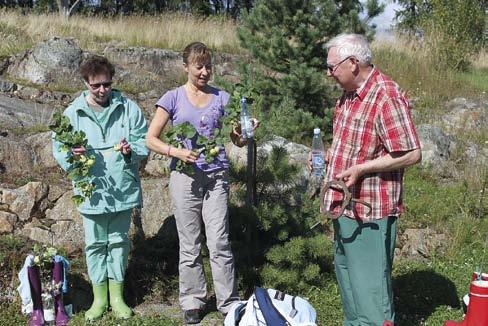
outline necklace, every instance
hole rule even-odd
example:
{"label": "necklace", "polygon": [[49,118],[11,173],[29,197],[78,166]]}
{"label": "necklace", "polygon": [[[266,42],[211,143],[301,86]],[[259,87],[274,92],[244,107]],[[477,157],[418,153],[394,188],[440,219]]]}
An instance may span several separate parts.
{"label": "necklace", "polygon": [[188,83],[186,83],[185,86],[188,91],[193,95],[195,96],[206,95],[207,93],[202,89],[200,89]]}

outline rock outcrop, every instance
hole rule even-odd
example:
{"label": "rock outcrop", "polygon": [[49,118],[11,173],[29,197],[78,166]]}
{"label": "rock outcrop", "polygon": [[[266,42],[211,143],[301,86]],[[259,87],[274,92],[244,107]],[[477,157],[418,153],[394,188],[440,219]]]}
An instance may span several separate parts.
{"label": "rock outcrop", "polygon": [[454,163],[450,161],[451,153],[453,152],[455,145],[454,137],[448,135],[439,127],[427,124],[417,125],[417,129],[422,148],[422,166],[429,169],[434,173],[446,176],[453,176],[454,170]]}
{"label": "rock outcrop", "polygon": [[73,38],[64,38],[54,37],[44,42],[41,42],[32,49],[20,54],[15,58],[14,63],[9,66],[7,71],[9,75],[29,81],[36,84],[45,84],[54,82],[61,83],[68,81],[72,84],[74,82],[80,84],[78,69],[83,57],[83,52]]}
{"label": "rock outcrop", "polygon": [[422,229],[407,229],[400,235],[397,243],[399,248],[397,248],[395,253],[397,257],[406,258],[418,258],[420,259],[429,258],[439,253],[445,249],[448,242],[445,234],[435,232],[435,231],[429,228],[424,228]]}
{"label": "rock outcrop", "polygon": [[22,141],[5,137],[0,137],[0,163],[2,167],[0,173],[11,173],[16,175],[21,174],[28,175],[28,172],[32,171],[34,164],[33,156],[33,152],[29,145]]}
{"label": "rock outcrop", "polygon": [[488,101],[478,100],[474,100],[463,98],[457,98],[448,102],[446,105],[447,112],[441,118],[447,132],[451,133],[458,132],[467,132],[481,130],[488,126]]}
{"label": "rock outcrop", "polygon": [[26,138],[26,142],[30,147],[32,151],[33,155],[33,160],[34,164],[40,168],[54,168],[58,166],[56,161],[53,156],[52,141],[52,135],[51,131],[47,131],[41,133],[35,134]]}

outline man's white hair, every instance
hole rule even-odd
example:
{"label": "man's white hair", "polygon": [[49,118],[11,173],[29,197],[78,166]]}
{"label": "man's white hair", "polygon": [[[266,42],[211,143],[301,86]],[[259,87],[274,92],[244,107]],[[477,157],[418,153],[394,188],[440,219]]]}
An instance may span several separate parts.
{"label": "man's white hair", "polygon": [[346,57],[353,56],[361,63],[367,64],[367,65],[371,64],[372,57],[373,55],[367,39],[364,35],[358,34],[347,34],[343,33],[338,35],[327,42],[325,46],[328,50],[333,47],[337,48],[337,52],[341,59],[345,59]]}

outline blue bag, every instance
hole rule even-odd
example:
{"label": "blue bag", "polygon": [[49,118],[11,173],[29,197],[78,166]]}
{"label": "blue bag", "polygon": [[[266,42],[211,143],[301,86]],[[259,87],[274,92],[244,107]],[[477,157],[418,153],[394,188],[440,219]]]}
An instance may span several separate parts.
{"label": "blue bag", "polygon": [[254,294],[246,301],[239,301],[232,306],[224,321],[224,326],[262,326],[266,325],[273,326],[316,326],[316,310],[304,299],[297,296],[292,296],[273,289],[267,289],[256,287]]}

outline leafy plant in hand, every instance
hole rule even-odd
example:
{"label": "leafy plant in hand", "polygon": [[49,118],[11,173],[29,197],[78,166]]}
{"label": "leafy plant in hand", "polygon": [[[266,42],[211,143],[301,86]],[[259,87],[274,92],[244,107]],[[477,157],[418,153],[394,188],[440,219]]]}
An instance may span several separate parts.
{"label": "leafy plant in hand", "polygon": [[[194,150],[199,154],[204,155],[206,162],[210,163],[214,161],[220,150],[228,140],[230,134],[234,128],[239,129],[239,121],[241,110],[240,101],[242,97],[246,97],[249,104],[252,104],[258,96],[256,92],[253,88],[247,87],[241,84],[236,84],[235,89],[231,95],[229,102],[226,108],[227,115],[220,117],[217,123],[217,127],[212,129],[209,137],[199,134],[194,126],[189,122],[185,122],[172,127],[170,131],[166,133],[167,142],[171,145],[178,148],[186,148],[185,140],[194,138],[198,134],[196,141],[197,146]],[[193,168],[192,164],[178,160],[176,164],[176,170],[180,171],[185,170],[189,173],[193,173]]]}
{"label": "leafy plant in hand", "polygon": [[86,134],[82,131],[74,131],[69,119],[69,118],[57,112],[53,115],[53,122],[49,127],[55,134],[55,140],[62,144],[58,151],[63,151],[69,153],[65,161],[71,165],[67,170],[68,176],[74,183],[74,187],[78,190],[80,194],[72,196],[72,200],[76,205],[80,205],[87,198],[91,197],[96,186],[90,181],[88,176],[91,168],[95,162],[95,156],[83,154],[77,155],[73,154],[71,150],[74,147],[80,146],[87,147],[87,143]]}
{"label": "leafy plant in hand", "polygon": [[[186,148],[185,140],[193,138],[197,133],[196,129],[189,122],[185,122],[172,127],[166,134],[167,142],[171,145],[177,148]],[[176,167],[177,171],[185,170],[189,173],[193,173],[193,166],[189,163],[185,162],[181,160],[177,160]]]}

